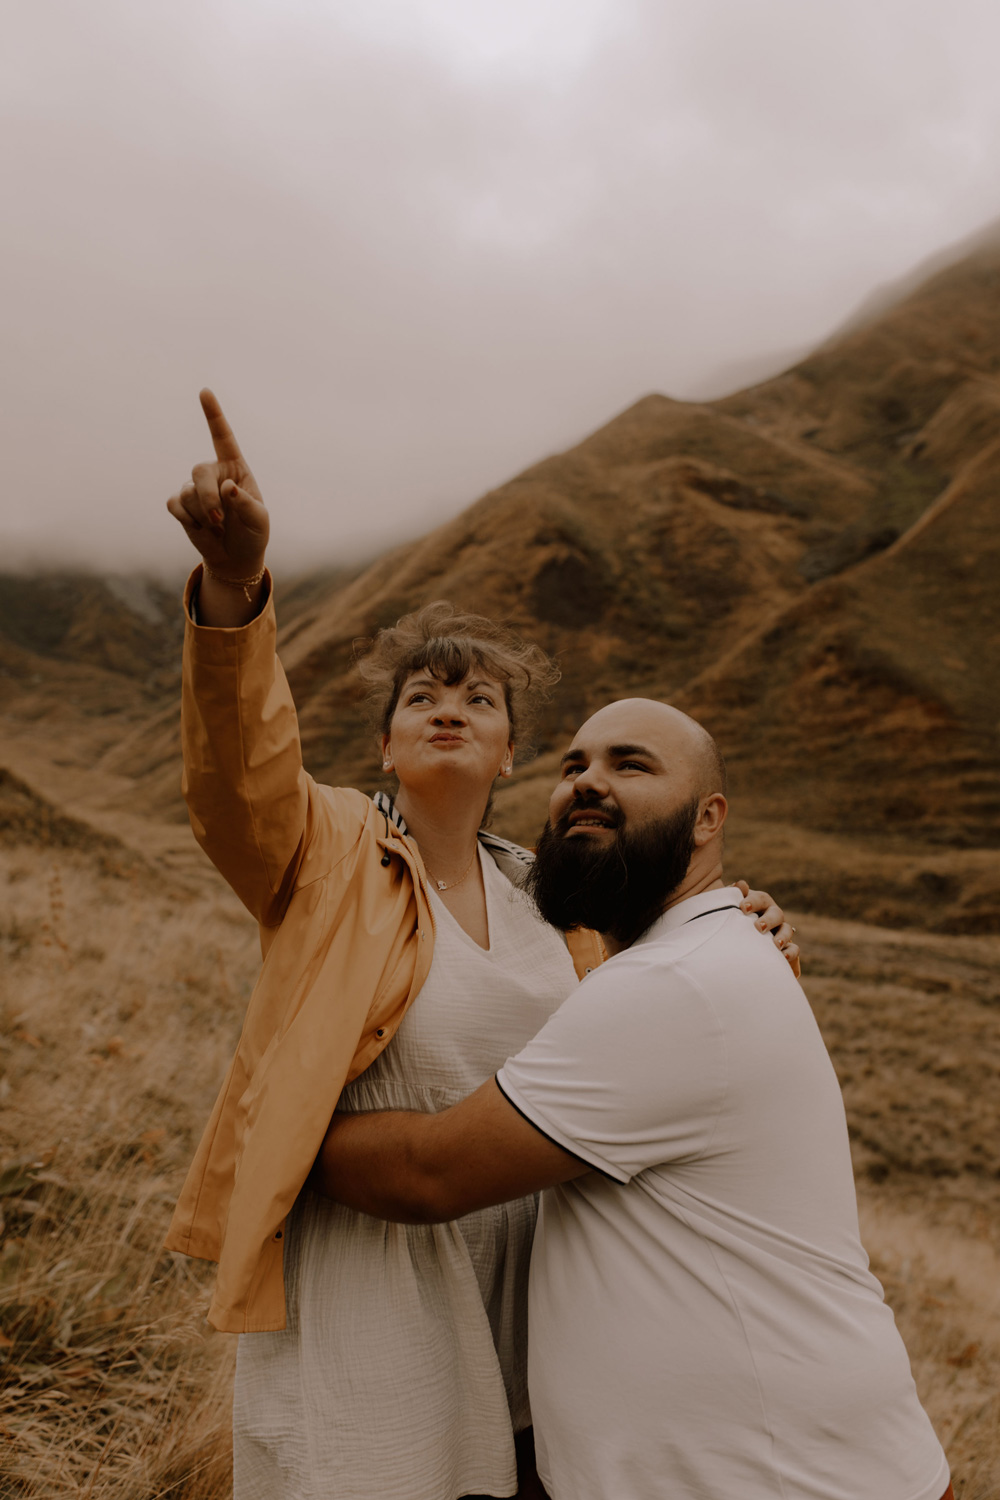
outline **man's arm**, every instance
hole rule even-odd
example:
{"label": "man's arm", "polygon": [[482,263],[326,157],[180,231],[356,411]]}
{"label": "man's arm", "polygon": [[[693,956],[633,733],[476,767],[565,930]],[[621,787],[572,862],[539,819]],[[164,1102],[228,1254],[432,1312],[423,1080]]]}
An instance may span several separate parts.
{"label": "man's arm", "polygon": [[590,1165],[562,1149],[527,1121],[508,1101],[493,1078],[460,1103],[437,1114],[396,1111],[335,1114],[314,1167],[313,1182],[321,1193],[354,1209],[398,1223],[431,1223],[448,1221],[493,1204],[518,1198],[585,1174]]}

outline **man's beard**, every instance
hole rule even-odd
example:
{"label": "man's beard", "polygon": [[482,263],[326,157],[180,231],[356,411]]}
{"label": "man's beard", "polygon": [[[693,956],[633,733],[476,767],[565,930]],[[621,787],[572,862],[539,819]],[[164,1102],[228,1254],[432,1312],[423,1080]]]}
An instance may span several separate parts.
{"label": "man's beard", "polygon": [[[544,921],[565,932],[584,926],[610,935],[620,947],[627,947],[649,929],[685,877],[695,845],[693,836],[700,803],[696,797],[667,816],[631,829],[623,824],[618,808],[596,802],[575,804],[554,826],[546,824],[524,884]],[[570,815],[590,806],[614,820],[614,840],[606,841],[582,832],[566,836]]]}

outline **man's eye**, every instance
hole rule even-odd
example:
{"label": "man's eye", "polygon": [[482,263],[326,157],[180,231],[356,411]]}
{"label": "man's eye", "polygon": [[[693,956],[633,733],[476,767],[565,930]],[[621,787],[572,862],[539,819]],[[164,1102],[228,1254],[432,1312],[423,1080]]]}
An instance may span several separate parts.
{"label": "man's eye", "polygon": [[624,761],[619,764],[619,769],[636,769],[644,772],[647,768],[644,764],[634,761]]}
{"label": "man's eye", "polygon": [[565,767],[563,774],[565,778],[577,774],[582,770],[582,766],[578,764],[570,764]]}

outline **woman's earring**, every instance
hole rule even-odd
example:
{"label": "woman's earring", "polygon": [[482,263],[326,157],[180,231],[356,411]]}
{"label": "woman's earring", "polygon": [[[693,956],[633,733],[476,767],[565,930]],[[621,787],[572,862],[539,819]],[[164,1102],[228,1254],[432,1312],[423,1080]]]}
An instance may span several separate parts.
{"label": "woman's earring", "polygon": [[392,761],[389,759],[385,759],[383,762],[383,770],[387,771],[391,770],[392,766]]}
{"label": "woman's earring", "polygon": [[509,765],[504,765],[501,769],[501,774],[505,776],[510,776],[512,773],[512,767]]}

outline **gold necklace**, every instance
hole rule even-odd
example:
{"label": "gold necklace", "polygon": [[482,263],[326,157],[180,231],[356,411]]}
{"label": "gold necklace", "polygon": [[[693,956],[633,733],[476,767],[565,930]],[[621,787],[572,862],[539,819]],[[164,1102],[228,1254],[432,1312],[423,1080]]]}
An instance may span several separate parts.
{"label": "gold necklace", "polygon": [[469,875],[476,861],[478,854],[478,842],[476,849],[469,864],[461,876],[456,880],[450,883],[435,879],[434,883],[438,892],[443,892],[455,888],[464,882]]}

